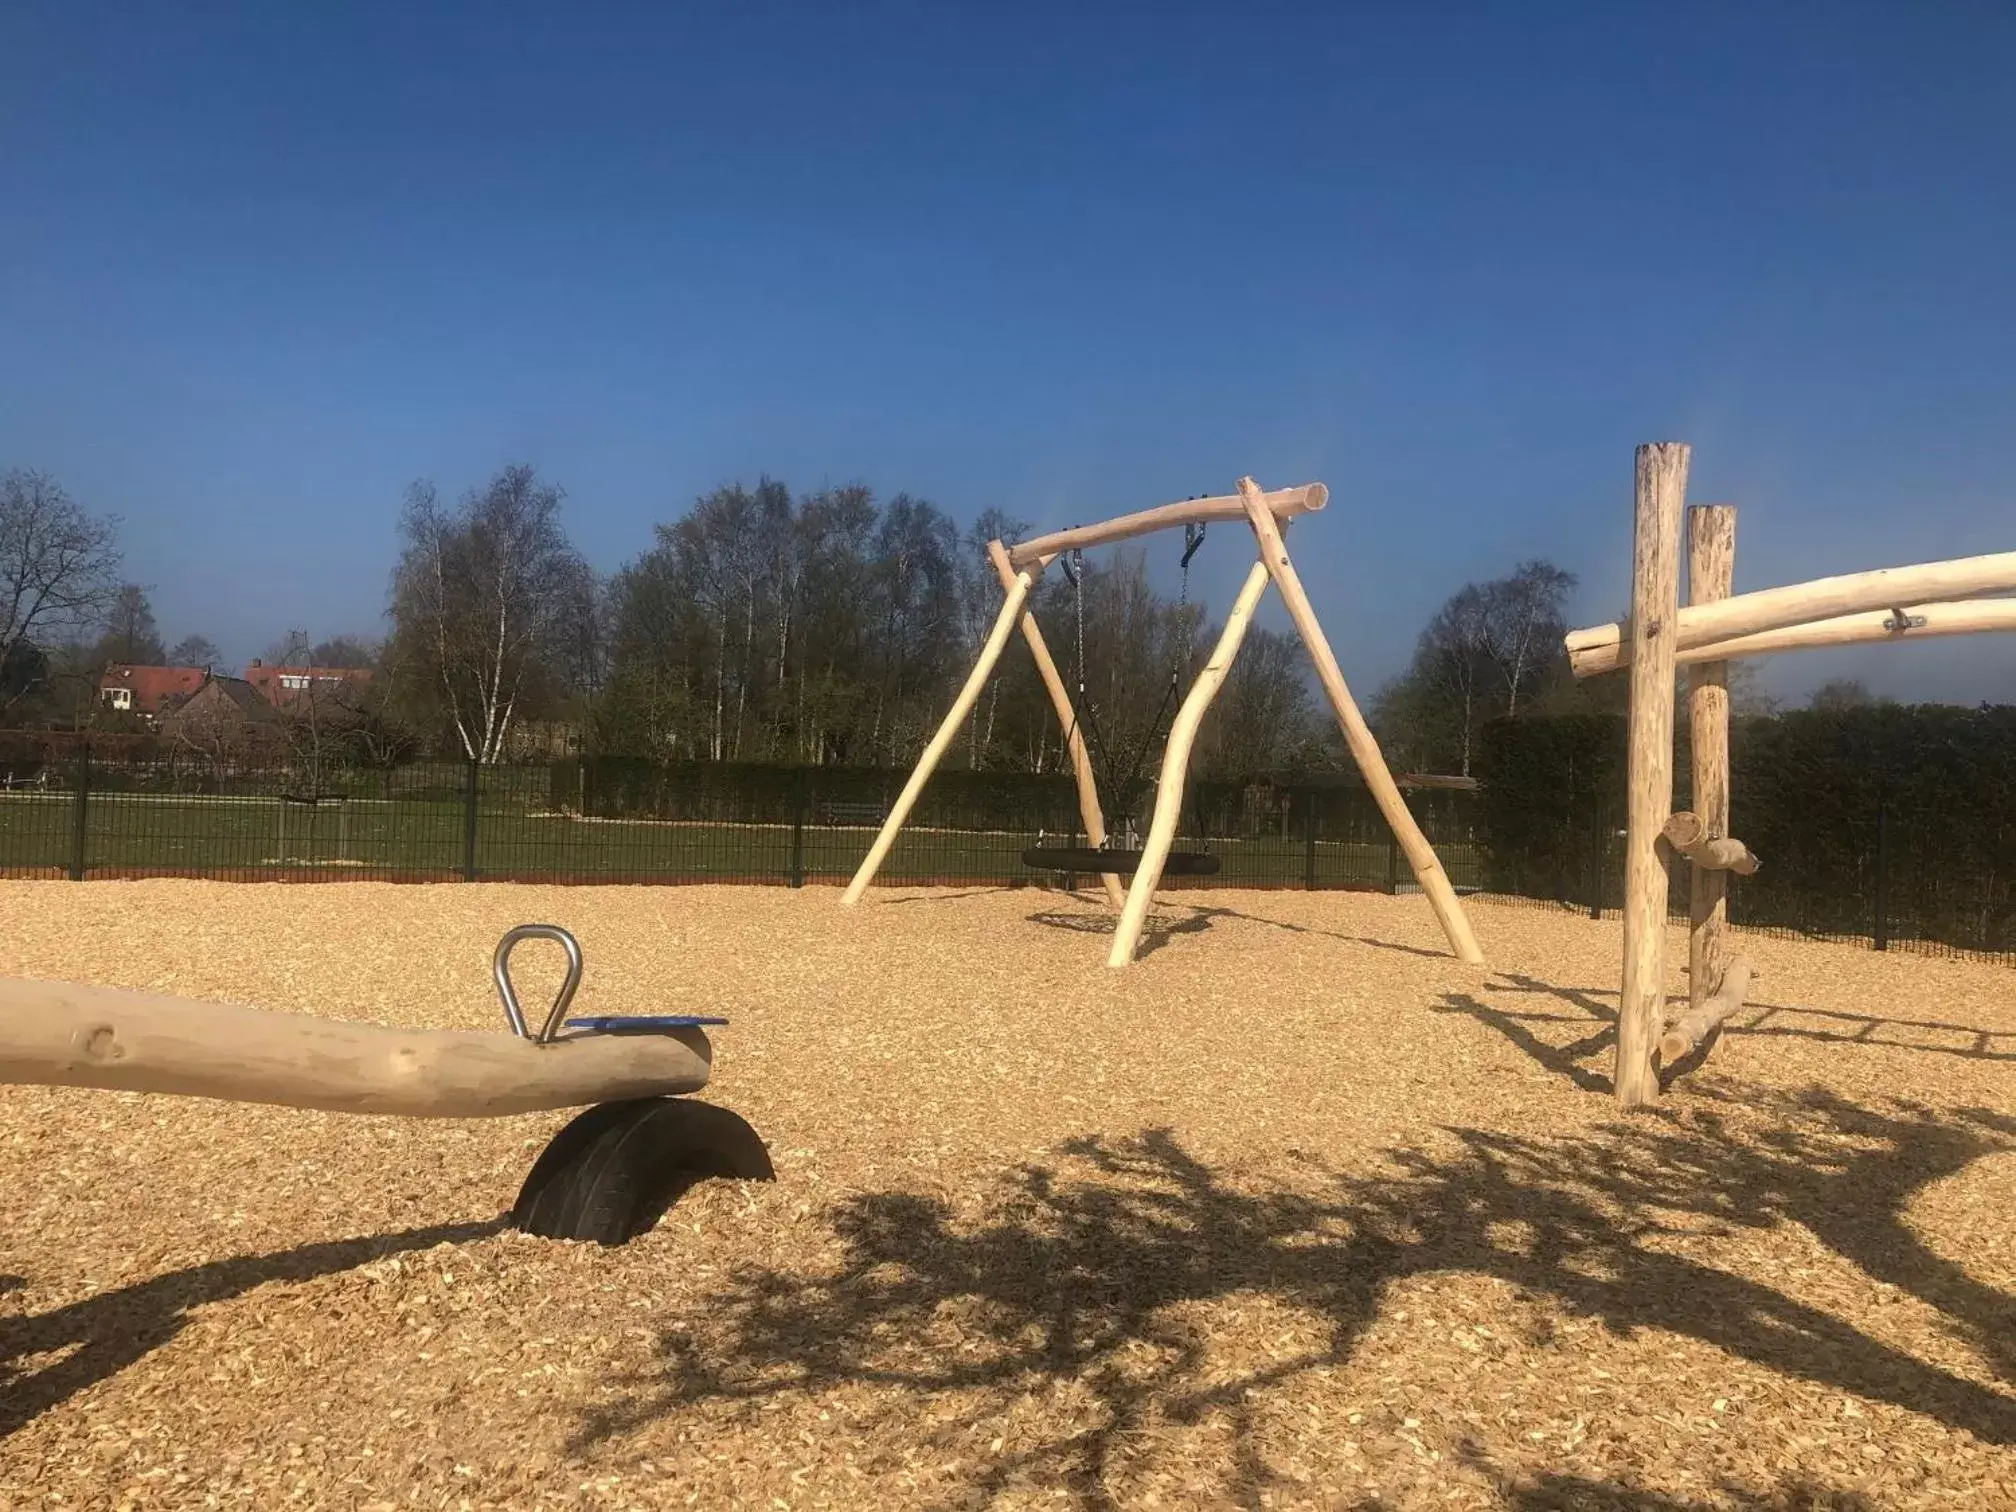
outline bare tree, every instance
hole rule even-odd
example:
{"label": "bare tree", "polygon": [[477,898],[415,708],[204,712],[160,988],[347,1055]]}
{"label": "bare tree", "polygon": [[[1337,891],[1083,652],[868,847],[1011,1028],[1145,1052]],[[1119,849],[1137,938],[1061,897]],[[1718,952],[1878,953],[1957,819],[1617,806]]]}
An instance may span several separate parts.
{"label": "bare tree", "polygon": [[35,471],[12,470],[0,477],[0,665],[16,669],[0,690],[0,709],[31,691],[37,681],[19,675],[30,661],[22,647],[42,648],[101,624],[118,591],[119,553],[116,546],[116,520],[88,516],[51,477]]}
{"label": "bare tree", "polygon": [[1381,690],[1375,702],[1375,727],[1391,753],[1406,765],[1470,774],[1480,731],[1488,720],[1528,711],[1558,694],[1568,675],[1562,643],[1566,597],[1575,584],[1574,576],[1542,560],[1521,562],[1509,576],[1480,584],[1467,584],[1445,602],[1421,634],[1408,671]]}
{"label": "bare tree", "polygon": [[487,763],[499,760],[527,692],[564,663],[564,649],[581,609],[589,568],[568,541],[558,519],[563,495],[525,466],[510,466],[451,512],[441,507],[431,483],[411,488],[401,528],[406,542],[393,579],[391,612],[400,653],[411,665],[423,668],[445,704],[445,718],[468,759]]}
{"label": "bare tree", "polygon": [[146,590],[140,584],[124,583],[119,586],[107,610],[103,635],[96,645],[94,658],[100,666],[112,664],[161,665],[166,655]]}
{"label": "bare tree", "polygon": [[1522,694],[1560,669],[1567,597],[1577,583],[1574,575],[1540,559],[1521,563],[1508,577],[1489,583],[1483,589],[1485,611],[1483,627],[1488,651],[1498,670],[1504,693],[1506,716],[1517,717]]}
{"label": "bare tree", "polygon": [[199,667],[219,673],[225,672],[221,650],[208,638],[198,633],[182,637],[167,653],[168,665],[185,667]]}

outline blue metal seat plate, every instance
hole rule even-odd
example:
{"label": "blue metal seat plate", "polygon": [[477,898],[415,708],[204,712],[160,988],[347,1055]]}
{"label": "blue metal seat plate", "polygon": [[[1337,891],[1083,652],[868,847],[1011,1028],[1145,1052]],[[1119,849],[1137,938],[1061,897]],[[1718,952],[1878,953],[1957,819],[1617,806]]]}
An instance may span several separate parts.
{"label": "blue metal seat plate", "polygon": [[727,1018],[693,1015],[633,1016],[602,1016],[567,1019],[565,1027],[596,1033],[645,1033],[728,1024]]}

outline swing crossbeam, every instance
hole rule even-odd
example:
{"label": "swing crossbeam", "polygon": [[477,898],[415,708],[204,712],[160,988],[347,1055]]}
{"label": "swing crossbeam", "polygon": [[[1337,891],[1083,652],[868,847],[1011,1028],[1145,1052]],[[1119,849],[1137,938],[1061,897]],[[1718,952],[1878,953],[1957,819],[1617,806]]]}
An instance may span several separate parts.
{"label": "swing crossbeam", "polygon": [[[1269,585],[1279,589],[1366,784],[1383,812],[1448,938],[1452,952],[1465,962],[1481,965],[1483,957],[1448,876],[1409,810],[1349,690],[1283,544],[1282,531],[1295,516],[1324,509],[1329,493],[1321,482],[1268,493],[1244,477],[1236,494],[1189,500],[1027,540],[1011,549],[993,541],[988,548],[1006,590],[1002,608],[966,680],[841,898],[843,906],[857,905],[879,870],[924,786],[958,733],[1018,624],[1035,655],[1071,750],[1090,847],[1034,848],[1024,853],[1025,863],[1050,870],[1058,857],[1058,870],[1101,874],[1112,897],[1122,876],[1131,876],[1107,963],[1117,968],[1133,961],[1157,884],[1164,875],[1212,875],[1220,869],[1219,857],[1172,849],[1192,746],[1206,710],[1226,679],[1252,614]],[[1105,827],[1076,711],[1035,626],[1029,598],[1044,569],[1067,553],[1168,529],[1244,518],[1254,533],[1258,555],[1207,664],[1194,681],[1166,741],[1153,818],[1139,852],[1100,848]],[[1195,551],[1196,537],[1186,530],[1186,558]]]}

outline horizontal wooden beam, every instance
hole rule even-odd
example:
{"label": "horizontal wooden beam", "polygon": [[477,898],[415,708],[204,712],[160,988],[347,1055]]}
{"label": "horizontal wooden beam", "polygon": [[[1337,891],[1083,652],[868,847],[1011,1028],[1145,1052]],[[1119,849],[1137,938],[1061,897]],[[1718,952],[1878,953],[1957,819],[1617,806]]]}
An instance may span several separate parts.
{"label": "horizontal wooden beam", "polygon": [[1702,817],[1690,811],[1678,811],[1668,819],[1662,829],[1662,837],[1678,853],[1701,869],[1732,872],[1742,875],[1753,875],[1759,868],[1758,860],[1741,841],[1730,838],[1710,836],[1708,825]]}
{"label": "horizontal wooden beam", "polygon": [[[1679,652],[1741,637],[1874,610],[1966,599],[2016,590],[2016,551],[1837,576],[1740,595],[1677,610],[1673,632]],[[1612,623],[1569,632],[1564,641],[1576,676],[1591,676],[1621,667],[1629,661],[1630,632],[1625,622]]]}
{"label": "horizontal wooden beam", "polygon": [[1753,969],[1747,957],[1735,957],[1730,963],[1716,992],[1698,1008],[1685,1013],[1666,1028],[1658,1045],[1662,1067],[1669,1067],[1704,1042],[1717,1028],[1742,1007],[1752,981]]}
{"label": "horizontal wooden beam", "polygon": [[[1248,518],[1242,498],[1237,493],[1178,502],[1030,539],[1009,549],[1010,564],[1018,568],[1043,565],[1066,551],[1096,547],[1183,525]],[[1271,513],[1280,520],[1323,509],[1327,503],[1328,490],[1321,482],[1268,492],[1264,496]]]}
{"label": "horizontal wooden beam", "polygon": [[567,1035],[543,1045],[507,1031],[411,1030],[63,982],[0,979],[0,1082],[160,1093],[353,1113],[441,1117],[490,1117],[699,1090],[710,1079],[711,1047],[700,1029],[644,1034]]}
{"label": "horizontal wooden beam", "polygon": [[2016,632],[2016,598],[1995,598],[1904,606],[1902,623],[1895,608],[1829,618],[1681,650],[1678,661],[1687,664],[1744,658],[1788,651],[1860,643],[1886,642],[1893,643],[1978,633]]}

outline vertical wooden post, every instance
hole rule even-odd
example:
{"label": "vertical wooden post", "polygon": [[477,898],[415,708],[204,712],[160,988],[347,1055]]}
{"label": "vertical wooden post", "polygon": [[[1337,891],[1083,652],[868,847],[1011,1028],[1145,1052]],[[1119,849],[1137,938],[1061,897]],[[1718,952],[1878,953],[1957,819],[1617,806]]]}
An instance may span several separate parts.
{"label": "vertical wooden post", "polygon": [[1018,622],[1040,567],[1019,570],[1008,590],[1002,608],[972,670],[941,725],[925,749],[841,900],[843,906],[853,906],[871,883],[922,790],[985,685],[1003,651],[1009,634]]}
{"label": "vertical wooden post", "polygon": [[1653,1055],[1663,1028],[1667,878],[1659,837],[1672,805],[1680,535],[1690,451],[1682,442],[1641,445],[1636,454],[1633,590],[1630,627],[1629,782],[1626,832],[1623,973],[1614,1082],[1617,1100],[1628,1109],[1652,1104],[1660,1093]]}
{"label": "vertical wooden post", "polygon": [[[1692,810],[1702,818],[1710,838],[1727,838],[1730,824],[1730,714],[1726,661],[1696,663],[1689,668],[1689,703],[1692,761]],[[1721,869],[1692,866],[1690,889],[1690,1012],[1698,1011],[1721,987],[1727,965],[1726,922],[1728,873]],[[1706,505],[1687,510],[1689,604],[1698,605],[1729,597],[1733,588],[1736,512],[1732,505]]]}
{"label": "vertical wooden post", "polygon": [[1304,890],[1316,891],[1318,867],[1317,834],[1319,806],[1319,792],[1313,786],[1305,792],[1304,811]]}
{"label": "vertical wooden post", "polygon": [[1276,520],[1252,478],[1242,478],[1239,489],[1264,562],[1282,594],[1292,620],[1305,643],[1347,743],[1365,781],[1405,853],[1446,934],[1453,952],[1466,963],[1481,964],[1484,958],[1447,875],[1402,797],[1375,739],[1357,707],[1283,543]]}
{"label": "vertical wooden post", "polygon": [[[1086,742],[1067,689],[1032,611],[1025,610],[1020,620],[1021,630],[1064,732],[1075,778],[1081,819],[1089,846],[1102,847],[1106,840],[1103,813]],[[1002,541],[990,540],[986,549],[1005,590],[1012,587],[1016,575]],[[1124,904],[1125,888],[1118,874],[1104,874],[1102,880],[1110,905],[1117,909]]]}
{"label": "vertical wooden post", "polygon": [[1228,675],[1255,610],[1269,583],[1269,571],[1265,562],[1255,562],[1232,605],[1216,645],[1172,723],[1163,754],[1152,817],[1109,954],[1108,967],[1122,967],[1131,963],[1180,819],[1190,753],[1202,719]]}

